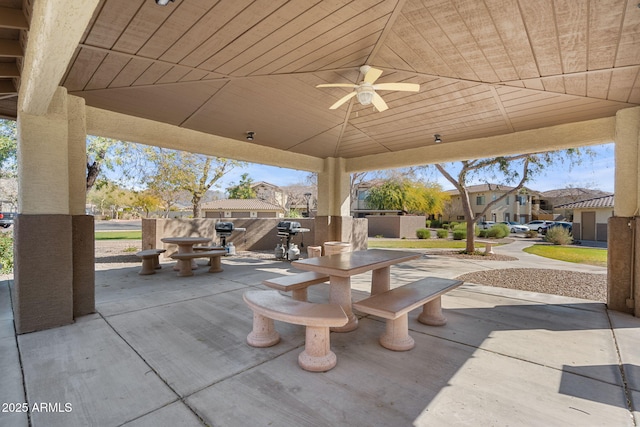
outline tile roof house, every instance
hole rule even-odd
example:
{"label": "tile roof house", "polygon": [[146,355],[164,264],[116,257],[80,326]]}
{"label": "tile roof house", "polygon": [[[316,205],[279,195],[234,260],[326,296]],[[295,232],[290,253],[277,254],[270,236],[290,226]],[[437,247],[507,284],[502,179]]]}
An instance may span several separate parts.
{"label": "tile roof house", "polygon": [[222,199],[204,203],[201,208],[204,218],[279,218],[284,217],[285,211],[283,207],[258,199]]}
{"label": "tile roof house", "polygon": [[614,206],[614,194],[608,194],[608,195],[556,206],[556,209],[572,210],[573,214],[573,223],[572,232],[575,239],[582,240],[607,241],[608,237],[608,219],[613,216]]}

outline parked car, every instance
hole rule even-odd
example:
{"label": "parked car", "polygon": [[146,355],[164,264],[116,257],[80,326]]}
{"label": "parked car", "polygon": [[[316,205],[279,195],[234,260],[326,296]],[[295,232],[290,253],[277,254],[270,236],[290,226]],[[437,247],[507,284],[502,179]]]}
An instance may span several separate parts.
{"label": "parked car", "polygon": [[549,229],[556,227],[562,227],[566,229],[567,229],[570,234],[572,233],[572,223],[561,221],[557,221],[545,226],[542,230],[542,234],[546,234]]}
{"label": "parked car", "polygon": [[502,221],[501,224],[504,224],[508,226],[511,233],[525,233],[531,229],[527,226],[513,221]]}
{"label": "parked car", "polygon": [[0,227],[5,228],[7,228],[13,225],[14,221],[15,213],[13,212],[0,212]]}
{"label": "parked car", "polygon": [[542,234],[542,230],[547,226],[553,223],[553,221],[545,220],[534,220],[524,225],[528,226],[530,230],[534,230]]}
{"label": "parked car", "polygon": [[482,221],[477,224],[480,229],[488,229],[497,224],[493,221]]}

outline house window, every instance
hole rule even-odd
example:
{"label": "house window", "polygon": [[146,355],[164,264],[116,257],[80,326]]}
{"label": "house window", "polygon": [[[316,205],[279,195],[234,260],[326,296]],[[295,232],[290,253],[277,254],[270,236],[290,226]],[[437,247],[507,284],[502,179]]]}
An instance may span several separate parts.
{"label": "house window", "polygon": [[457,220],[463,220],[461,221],[465,220],[465,216],[463,215],[458,215],[457,218]]}
{"label": "house window", "polygon": [[476,205],[484,205],[485,203],[485,196],[477,196],[476,199]]}
{"label": "house window", "polygon": [[506,205],[510,205],[510,196],[507,196],[506,199]]}

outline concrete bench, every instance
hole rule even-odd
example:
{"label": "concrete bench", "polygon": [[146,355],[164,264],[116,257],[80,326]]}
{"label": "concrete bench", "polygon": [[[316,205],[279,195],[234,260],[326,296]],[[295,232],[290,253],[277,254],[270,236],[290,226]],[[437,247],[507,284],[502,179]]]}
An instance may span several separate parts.
{"label": "concrete bench", "polygon": [[[206,246],[202,245],[204,246],[194,246],[193,249],[195,251],[205,251],[220,250],[224,250],[226,251],[224,247],[218,245],[210,246],[212,245]],[[208,266],[212,266],[211,260],[211,258],[207,264]]]}
{"label": "concrete bench", "polygon": [[159,261],[159,255],[165,252],[165,249],[147,249],[136,253],[136,257],[137,256],[142,259],[142,265],[141,269],[138,274],[142,275],[146,275],[155,274],[155,270],[161,268]]}
{"label": "concrete bench", "polygon": [[486,255],[490,255],[494,254],[492,247],[494,243],[495,242],[487,241],[476,240],[475,242],[478,243],[483,244],[485,245],[485,249],[484,252]]}
{"label": "concrete bench", "polygon": [[385,348],[396,351],[404,351],[409,350],[415,346],[414,340],[408,333],[408,313],[419,306],[423,306],[423,310],[418,319],[421,323],[434,326],[440,326],[446,324],[446,318],[442,315],[441,302],[441,295],[463,284],[463,281],[433,277],[427,277],[415,282],[375,295],[353,304],[353,308],[361,312],[370,314],[387,319],[386,330],[379,340],[380,344]]}
{"label": "concrete bench", "polygon": [[330,348],[330,327],[344,326],[349,319],[339,304],[318,304],[294,300],[274,290],[252,290],[244,293],[243,298],[253,312],[253,330],[247,337],[247,343],[254,347],[270,347],[280,342],[280,337],[274,326],[274,320],[306,326],[305,349],[298,357],[299,366],[303,369],[314,372],[323,372],[332,369],[337,363],[336,355]]}
{"label": "concrete bench", "polygon": [[213,273],[222,271],[220,257],[224,256],[227,252],[223,249],[217,249],[219,250],[203,251],[198,251],[191,253],[173,253],[170,257],[178,261],[179,270],[177,274],[180,277],[193,275],[191,263],[191,260],[198,258],[210,258],[210,267],[208,272]]}
{"label": "concrete bench", "polygon": [[292,299],[299,301],[307,301],[307,288],[312,285],[326,282],[329,280],[329,276],[325,274],[310,271],[307,272],[291,275],[282,276],[262,281],[262,284],[277,290],[288,292],[288,291],[292,291]]}

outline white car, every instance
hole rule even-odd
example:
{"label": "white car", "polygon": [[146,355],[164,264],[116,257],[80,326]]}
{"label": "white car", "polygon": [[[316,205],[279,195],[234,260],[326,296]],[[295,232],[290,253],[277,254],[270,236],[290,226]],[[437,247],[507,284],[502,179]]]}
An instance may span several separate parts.
{"label": "white car", "polygon": [[525,233],[531,229],[526,225],[522,224],[512,221],[502,221],[501,224],[504,224],[508,226],[511,233]]}
{"label": "white car", "polygon": [[554,223],[554,221],[544,220],[533,220],[526,224],[529,228],[530,230],[534,230],[539,232],[540,234],[544,228],[549,225]]}

